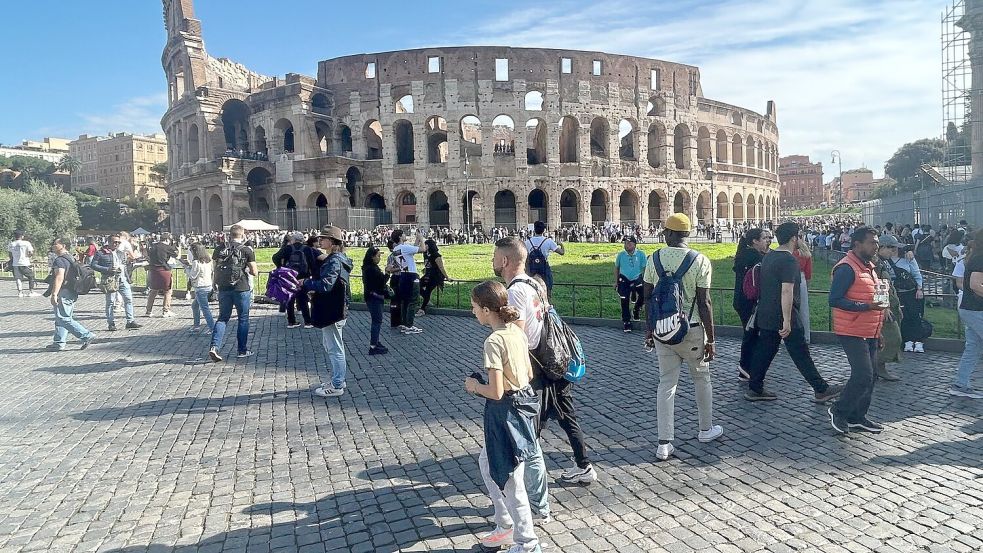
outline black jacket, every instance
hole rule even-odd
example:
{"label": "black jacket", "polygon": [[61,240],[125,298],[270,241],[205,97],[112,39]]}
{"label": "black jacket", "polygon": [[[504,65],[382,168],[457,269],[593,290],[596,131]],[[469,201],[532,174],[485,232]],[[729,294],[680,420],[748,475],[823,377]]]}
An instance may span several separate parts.
{"label": "black jacket", "polygon": [[763,259],[763,255],[756,250],[750,247],[745,247],[737,252],[735,257],[733,270],[735,274],[735,280],[733,306],[738,313],[745,313],[749,314],[756,304],[747,298],[743,291],[743,283],[746,273]]}
{"label": "black jacket", "polygon": [[377,264],[370,263],[362,266],[362,272],[364,291],[367,300],[371,295],[376,299],[384,299],[389,297],[389,293],[388,278]]}
{"label": "black jacket", "polygon": [[315,292],[311,305],[312,324],[318,328],[323,328],[343,320],[347,318],[348,309],[350,298],[350,273],[353,267],[352,260],[342,253],[332,253],[320,268],[319,278],[312,278],[305,281],[303,290]]}

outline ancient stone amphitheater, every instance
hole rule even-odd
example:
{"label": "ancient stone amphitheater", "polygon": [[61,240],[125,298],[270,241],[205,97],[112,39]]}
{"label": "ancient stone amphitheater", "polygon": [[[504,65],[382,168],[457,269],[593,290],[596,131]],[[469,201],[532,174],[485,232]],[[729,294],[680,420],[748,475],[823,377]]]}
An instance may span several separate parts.
{"label": "ancient stone amphitheater", "polygon": [[312,228],[329,222],[359,229],[385,223],[460,227],[470,225],[515,227],[542,220],[552,227],[613,221],[655,225],[673,212],[686,212],[695,220],[758,220],[776,217],[779,200],[776,110],[769,101],[764,114],[704,98],[697,67],[658,60],[596,52],[499,47],[449,47],[346,56],[320,62],[316,78],[295,74],[281,78],[259,75],[236,63],[208,56],[191,0],[163,0],[168,41],[161,60],[169,83],[169,108],[161,121],[169,143],[169,193],[174,231],[215,231],[243,217],[261,218],[285,228]]}

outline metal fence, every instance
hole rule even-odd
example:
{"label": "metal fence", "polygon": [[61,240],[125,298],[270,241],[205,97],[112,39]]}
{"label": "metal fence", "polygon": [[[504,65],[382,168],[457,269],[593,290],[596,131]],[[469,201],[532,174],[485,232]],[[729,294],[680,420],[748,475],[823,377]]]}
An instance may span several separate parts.
{"label": "metal fence", "polygon": [[957,184],[909,193],[905,193],[866,202],[862,205],[863,219],[867,225],[882,225],[887,222],[898,224],[929,224],[936,228],[942,224],[955,225],[962,219],[975,224],[983,223],[983,181]]}

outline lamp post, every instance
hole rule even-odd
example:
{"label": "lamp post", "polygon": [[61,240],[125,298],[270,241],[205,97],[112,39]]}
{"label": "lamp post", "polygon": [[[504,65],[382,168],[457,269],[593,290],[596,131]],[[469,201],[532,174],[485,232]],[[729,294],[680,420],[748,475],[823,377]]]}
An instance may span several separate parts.
{"label": "lamp post", "polygon": [[715,241],[719,242],[720,238],[718,226],[719,217],[717,199],[715,192],[715,181],[714,179],[715,173],[713,165],[713,157],[711,156],[706,159],[706,168],[705,172],[710,181],[711,195],[710,201],[711,219],[711,223],[713,226],[714,237]]}
{"label": "lamp post", "polygon": [[466,189],[464,200],[464,214],[466,231],[470,238],[471,228],[473,224],[473,217],[470,194],[470,184],[469,179],[470,173],[469,168],[470,162],[467,148],[465,149],[464,168],[464,173]]}
{"label": "lamp post", "polygon": [[833,150],[831,153],[831,163],[838,163],[839,168],[838,191],[837,189],[838,205],[842,211],[843,205],[843,186],[842,177],[843,173],[842,168],[842,157],[839,150]]}

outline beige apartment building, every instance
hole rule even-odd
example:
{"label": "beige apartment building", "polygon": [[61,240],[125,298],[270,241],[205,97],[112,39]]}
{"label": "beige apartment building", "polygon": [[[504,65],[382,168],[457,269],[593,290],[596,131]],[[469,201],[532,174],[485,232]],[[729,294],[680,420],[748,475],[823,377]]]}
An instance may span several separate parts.
{"label": "beige apartment building", "polygon": [[151,170],[155,164],[167,162],[167,146],[165,136],[161,134],[143,136],[126,133],[116,133],[109,137],[91,137],[83,135],[71,143],[71,155],[82,163],[82,168],[72,178],[73,189],[79,190],[91,188],[101,196],[115,199],[140,197],[163,201],[167,199],[164,183],[158,180]]}

